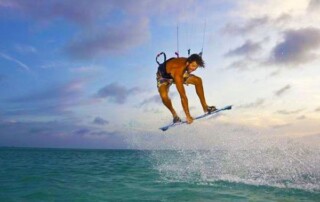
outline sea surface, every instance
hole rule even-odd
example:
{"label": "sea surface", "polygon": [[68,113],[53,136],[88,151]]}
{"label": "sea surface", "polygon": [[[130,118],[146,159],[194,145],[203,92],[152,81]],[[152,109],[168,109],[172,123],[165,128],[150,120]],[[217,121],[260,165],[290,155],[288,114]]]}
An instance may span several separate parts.
{"label": "sea surface", "polygon": [[[293,158],[290,167],[290,162],[281,162],[276,166],[263,162],[264,156],[259,153],[255,153],[256,156],[262,156],[259,163],[252,164],[248,159],[253,159],[244,151],[237,152],[238,160],[234,161],[234,155],[229,152],[218,150],[204,151],[180,150],[176,151],[164,150],[160,151],[140,150],[96,150],[74,149],[49,149],[27,148],[0,148],[0,201],[6,202],[15,201],[129,201],[272,201],[320,201],[320,178],[319,167],[312,167],[320,162],[315,162],[311,167],[307,165],[301,166]],[[312,165],[312,160],[308,163]]]}

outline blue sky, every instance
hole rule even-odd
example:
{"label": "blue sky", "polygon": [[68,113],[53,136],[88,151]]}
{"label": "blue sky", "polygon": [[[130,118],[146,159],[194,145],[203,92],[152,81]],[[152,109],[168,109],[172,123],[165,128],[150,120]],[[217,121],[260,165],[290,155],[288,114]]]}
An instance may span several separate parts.
{"label": "blue sky", "polygon": [[[198,1],[194,0],[154,1],[141,0],[137,1],[93,1],[72,0],[66,1],[0,0],[0,100],[0,146],[70,147],[75,148],[130,148],[132,140],[139,145],[139,138],[132,138],[139,134],[147,135],[154,148],[159,140],[164,141],[163,133],[157,128],[171,121],[172,117],[158,97],[155,79],[156,66],[155,55],[164,50],[170,58],[177,50],[176,29],[179,24],[179,50],[181,56],[186,56],[189,48],[194,52],[200,52],[204,33],[204,58],[207,68],[197,70],[196,74],[202,77],[208,103],[220,107],[233,104],[234,110],[212,119],[167,133],[171,135],[184,135],[196,130],[205,133],[211,133],[221,126],[236,130],[243,127],[279,136],[300,137],[318,136],[320,128],[319,65],[320,33],[319,18],[320,2],[316,0],[299,0],[292,2],[281,2],[273,0],[261,1]],[[196,116],[202,113],[200,103],[192,87],[186,87],[192,116]],[[171,94],[174,105],[181,117],[185,117],[175,87],[171,87]],[[171,141],[180,141],[178,136]]]}

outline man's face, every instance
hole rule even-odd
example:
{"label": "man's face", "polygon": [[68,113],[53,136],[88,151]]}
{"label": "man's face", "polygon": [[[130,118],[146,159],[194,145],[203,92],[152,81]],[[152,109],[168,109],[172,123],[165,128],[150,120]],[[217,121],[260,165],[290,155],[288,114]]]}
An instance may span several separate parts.
{"label": "man's face", "polygon": [[187,69],[188,73],[190,73],[194,71],[198,68],[199,65],[194,61],[190,63],[187,62]]}

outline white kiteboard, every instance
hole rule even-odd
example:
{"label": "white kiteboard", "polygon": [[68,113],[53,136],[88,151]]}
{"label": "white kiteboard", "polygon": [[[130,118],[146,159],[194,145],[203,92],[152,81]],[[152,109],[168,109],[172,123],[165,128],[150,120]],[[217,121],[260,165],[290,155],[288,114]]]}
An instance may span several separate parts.
{"label": "white kiteboard", "polygon": [[[209,113],[204,114],[199,116],[195,118],[194,119],[194,120],[198,120],[203,118],[208,117],[215,115],[220,112],[226,110],[230,110],[232,109],[232,105],[229,105],[223,108],[217,109],[216,111]],[[174,127],[180,125],[185,124],[188,122],[186,121],[180,121],[182,122],[172,123],[167,125],[160,128],[159,129],[163,131],[165,131],[172,127]]]}

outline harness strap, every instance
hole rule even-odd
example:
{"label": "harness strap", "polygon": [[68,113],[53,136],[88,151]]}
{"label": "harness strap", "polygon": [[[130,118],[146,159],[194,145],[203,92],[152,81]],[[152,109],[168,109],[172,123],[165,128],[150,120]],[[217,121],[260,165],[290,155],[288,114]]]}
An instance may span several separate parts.
{"label": "harness strap", "polygon": [[159,66],[160,64],[159,60],[158,62],[158,56],[159,58],[162,54],[164,58],[164,63],[166,60],[166,54],[163,52],[162,52],[160,53],[156,56],[156,61]]}

